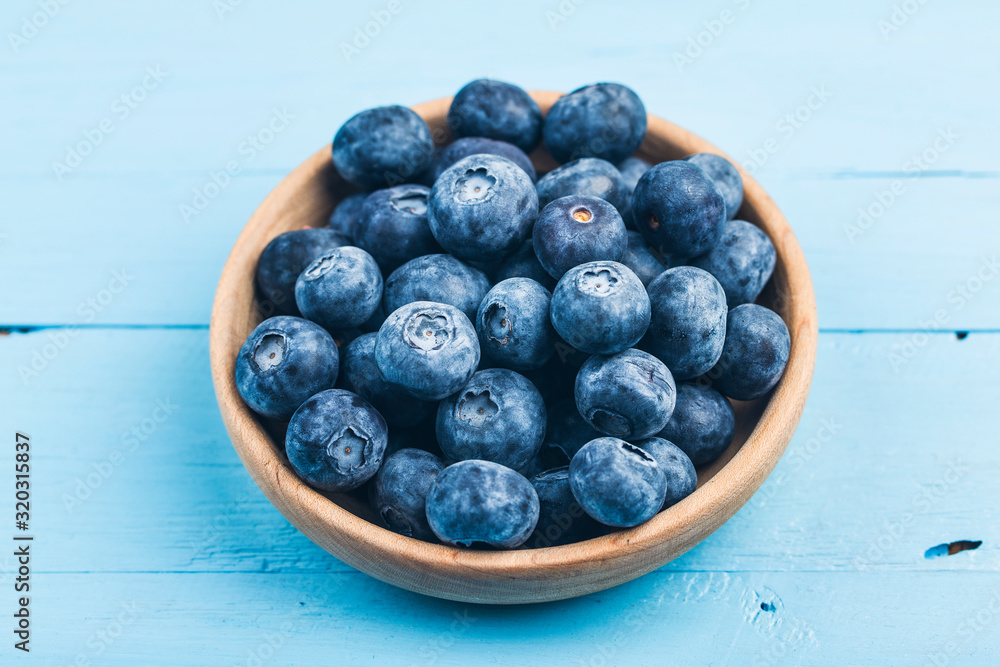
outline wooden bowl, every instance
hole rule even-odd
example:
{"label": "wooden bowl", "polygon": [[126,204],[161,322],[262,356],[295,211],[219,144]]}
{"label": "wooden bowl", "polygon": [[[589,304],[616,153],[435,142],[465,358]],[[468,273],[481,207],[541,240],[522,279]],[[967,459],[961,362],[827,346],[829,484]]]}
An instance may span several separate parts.
{"label": "wooden bowl", "polygon": [[[317,544],[346,563],[381,580],[423,594],[460,601],[497,604],[532,603],[574,597],[615,586],[652,571],[691,549],[729,519],[758,489],[779,460],[796,427],[807,399],[815,361],[817,326],[813,288],[804,256],[785,218],[760,185],[741,169],[746,196],[739,217],[760,226],[772,240],[778,253],[776,270],[760,301],[780,313],[791,333],[791,353],[785,374],[771,394],[753,402],[736,402],[737,430],[733,443],[718,461],[699,470],[697,491],[641,526],[567,546],[494,552],[462,549],[427,543],[396,534],[369,521],[375,517],[365,504],[348,495],[322,494],[303,483],[288,465],[278,429],[268,429],[240,399],[234,381],[234,366],[239,348],[252,329],[269,314],[267,305],[256,302],[254,275],[259,253],[272,238],[286,231],[325,224],[336,202],[350,190],[332,167],[330,146],[325,146],[295,170],[263,201],[240,235],[225,266],[216,293],[210,327],[210,349],[213,380],[222,417],[237,452],[258,486],[284,516]],[[647,135],[638,155],[654,163],[698,152],[722,153],[708,142],[660,118],[649,115]],[[427,121],[438,144],[449,141],[445,119],[451,98],[420,104],[413,109]],[[532,95],[545,113],[561,94],[535,91]],[[531,157],[543,171],[556,165],[542,148]]]}

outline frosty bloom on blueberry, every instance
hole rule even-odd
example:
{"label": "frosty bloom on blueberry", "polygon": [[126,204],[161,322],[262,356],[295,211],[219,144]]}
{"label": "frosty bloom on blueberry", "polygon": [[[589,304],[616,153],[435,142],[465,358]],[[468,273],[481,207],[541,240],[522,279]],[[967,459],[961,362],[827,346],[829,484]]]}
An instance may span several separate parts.
{"label": "frosty bloom on blueberry", "polygon": [[488,79],[478,79],[467,84],[455,95],[447,116],[448,125],[456,137],[484,137],[511,143],[527,154],[535,149],[541,140],[542,115],[538,105],[523,89],[512,84]]}
{"label": "frosty bloom on blueberry", "polygon": [[432,412],[433,404],[413,397],[388,383],[379,370],[375,358],[375,343],[377,336],[374,332],[357,337],[347,345],[342,353],[340,374],[342,385],[371,403],[392,427],[411,427],[417,425]]}
{"label": "frosty bloom on blueberry", "polygon": [[654,437],[637,441],[635,445],[641,448],[653,457],[663,471],[667,482],[667,487],[663,508],[671,506],[693,493],[697,485],[697,474],[693,462],[681,449],[669,441],[659,437]]}
{"label": "frosty bloom on blueberry", "polygon": [[671,418],[658,436],[676,445],[697,465],[704,465],[715,461],[729,445],[735,433],[735,413],[729,400],[715,389],[699,381],[678,383],[675,405]]}
{"label": "frosty bloom on blueberry", "polygon": [[717,364],[710,374],[714,379],[713,385],[726,395],[737,400],[750,400],[762,396],[775,386],[782,375],[789,358],[790,348],[790,336],[787,326],[777,314],[765,307],[754,304],[744,304],[730,311],[727,323],[725,344]]}
{"label": "frosty bloom on blueberry", "polygon": [[425,301],[448,304],[456,307],[471,319],[475,318],[479,305],[490,288],[489,279],[482,271],[447,254],[427,254],[409,261],[392,272],[385,281],[383,299],[385,310],[390,313],[414,301]]}
{"label": "frosty bloom on blueberry", "polygon": [[430,165],[433,155],[433,143],[429,129],[424,121],[410,109],[400,106],[388,106],[363,111],[348,120],[337,132],[332,143],[333,162],[337,170],[345,180],[361,188],[371,190],[404,183],[418,175]]}
{"label": "frosty bloom on blueberry", "polygon": [[334,249],[319,257],[303,271],[296,282],[295,295],[297,305],[305,316],[330,330],[355,328],[367,321],[375,312],[380,303],[382,290],[382,276],[374,259],[368,253],[358,248],[349,246]]}
{"label": "frosty bloom on blueberry", "polygon": [[440,252],[440,247],[431,233],[427,217],[427,201],[431,190],[423,185],[402,185],[376,191],[366,198],[358,214],[358,220],[353,229],[354,243],[371,254],[384,272],[390,272],[406,262],[424,255]]}
{"label": "frosty bloom on blueberry", "polygon": [[559,99],[546,116],[543,128],[544,143],[554,158],[563,163],[579,158],[594,157],[617,163],[632,155],[639,147],[646,133],[646,112],[643,104],[635,92],[625,86],[614,83],[599,83],[580,88]]}
{"label": "frosty bloom on blueberry", "polygon": [[640,177],[633,193],[631,209],[635,225],[651,245],[659,249],[663,254],[689,257],[702,254],[712,249],[719,241],[726,218],[725,200],[713,181],[704,170],[691,162],[675,161],[662,163],[651,168]]}
{"label": "frosty bloom on blueberry", "polygon": [[406,448],[389,455],[373,480],[371,488],[371,503],[381,519],[389,529],[400,534],[432,542],[435,536],[428,523],[426,515],[426,499],[432,485],[438,475],[446,466],[437,456],[423,450]]}
{"label": "frosty bloom on blueberry", "polygon": [[595,158],[582,158],[561,166],[542,177],[537,184],[539,206],[543,208],[556,199],[571,195],[582,195],[601,198],[612,205],[621,213],[627,210],[629,206],[630,192],[624,181],[620,172],[609,162]]}
{"label": "frosty bloom on blueberry", "polygon": [[440,175],[432,188],[429,205],[429,220],[432,233],[443,248],[460,259],[483,261],[499,260],[527,238],[538,213],[538,197],[531,179],[525,171],[506,158],[487,154],[476,154],[458,161]]}
{"label": "frosty bloom on blueberry", "polygon": [[689,156],[684,160],[702,168],[714,183],[724,199],[726,210],[727,219],[734,219],[742,203],[743,197],[743,185],[742,178],[734,165],[723,157],[708,153],[700,153]]}
{"label": "frosty bloom on blueberry", "polygon": [[528,155],[515,145],[506,142],[480,137],[471,136],[458,139],[440,152],[433,164],[431,170],[435,180],[448,168],[463,158],[478,154],[488,154],[497,155],[508,159],[524,170],[534,184],[537,179],[537,175],[534,167]]}
{"label": "frosty bloom on blueberry", "polygon": [[573,494],[588,515],[603,524],[615,527],[631,527],[647,521],[663,507],[667,489],[666,477],[655,459],[639,447],[614,437],[602,437],[587,443],[573,458],[569,467],[570,483]]}
{"label": "frosty bloom on blueberry", "polygon": [[502,548],[514,548],[524,543],[535,529],[539,515],[539,502],[537,494],[528,480],[514,470],[492,462],[476,460],[467,460],[451,465],[437,475],[426,500],[426,513],[431,528],[438,538],[449,544],[468,546],[479,543]]}
{"label": "frosty bloom on blueberry", "polygon": [[370,404],[347,390],[331,389],[317,394],[301,405],[292,417],[286,434],[285,447],[289,462],[300,476],[318,488],[335,492],[347,491],[356,488],[375,475],[381,465],[386,446],[387,429],[384,419]]}
{"label": "frosty bloom on blueberry", "polygon": [[730,220],[725,226],[719,242],[711,251],[690,261],[690,265],[700,268],[712,274],[724,288],[729,308],[753,302],[760,293],[772,274],[776,263],[776,254],[773,244],[763,232],[751,223],[740,220]]}
{"label": "frosty bloom on blueberry", "polygon": [[635,345],[642,338],[650,322],[650,301],[646,291],[638,277],[624,265],[609,261],[597,261],[580,265],[568,271],[560,280],[553,294],[550,310],[553,325],[562,338],[576,349],[593,354],[615,354]]}
{"label": "frosty bloom on blueberry", "polygon": [[720,357],[725,339],[727,308],[724,290],[710,274],[698,268],[684,266],[666,270],[649,284],[648,293],[651,305],[650,325],[642,342],[643,347],[664,362],[678,380],[692,379],[710,370]]}
{"label": "frosty bloom on blueberry", "polygon": [[303,402],[316,393],[332,387],[336,381],[339,368],[339,353],[331,335],[318,325],[300,318],[281,316],[266,320],[256,327],[241,347],[235,366],[236,385],[242,399],[259,414],[274,419],[287,420]]}
{"label": "frosty bloom on blueberry", "polygon": [[645,438],[653,435],[665,427],[674,409],[676,390],[670,370],[658,359],[640,350],[630,349],[612,356],[593,355],[580,369],[575,384],[575,397],[579,412],[592,427],[605,434],[629,440]]}
{"label": "frosty bloom on blueberry", "polygon": [[483,353],[498,365],[516,370],[529,370],[541,368],[553,355],[557,338],[549,318],[551,295],[544,287],[529,278],[511,278],[500,282],[491,289],[481,301],[476,318],[476,327]]}
{"label": "frosty bloom on blueberry", "polygon": [[626,231],[620,215],[616,209],[606,201],[597,197],[581,195],[570,195],[551,201],[541,212],[533,230],[533,247],[540,262],[549,274],[558,280],[569,270],[587,262],[603,260],[618,261],[622,259],[627,245]]}
{"label": "frosty bloom on blueberry", "polygon": [[696,492],[699,468],[718,460],[734,441],[737,417],[730,400],[753,400],[769,393],[781,380],[791,352],[791,336],[780,314],[755,303],[775,271],[780,251],[760,226],[734,217],[741,206],[750,220],[757,211],[744,205],[740,169],[719,155],[703,153],[660,163],[649,161],[645,107],[632,89],[613,83],[588,84],[558,99],[544,115],[532,96],[513,84],[479,78],[460,89],[448,109],[449,145],[410,108],[390,106],[361,111],[344,123],[333,138],[330,186],[340,201],[305,228],[278,234],[262,250],[254,274],[260,313],[270,316],[250,332],[235,360],[236,389],[248,408],[265,419],[284,422],[286,463],[304,483],[321,490],[366,499],[381,527],[410,538],[466,548],[504,549],[558,547],[642,524]]}
{"label": "frosty bloom on blueberry", "polygon": [[626,249],[620,262],[632,270],[647,289],[651,282],[667,269],[666,265],[653,253],[641,235],[634,231],[628,231]]}
{"label": "frosty bloom on blueberry", "polygon": [[505,369],[485,369],[477,372],[463,388],[439,404],[436,426],[438,441],[446,457],[452,460],[478,459],[492,461],[516,470],[526,466],[541,447],[545,435],[546,411],[542,397],[532,383],[519,373]]}
{"label": "frosty bloom on blueberry", "polygon": [[256,283],[263,297],[260,308],[270,307],[271,312],[265,312],[265,315],[276,314],[301,315],[295,300],[295,285],[299,276],[316,258],[333,249],[351,244],[350,239],[342,234],[329,228],[318,228],[286,232],[274,238],[265,248],[259,258],[256,271]]}
{"label": "frosty bloom on blueberry", "polygon": [[444,304],[419,301],[401,307],[389,315],[377,334],[374,352],[379,371],[390,384],[419,399],[432,401],[439,400],[459,390],[472,376],[480,362],[480,349],[475,330],[465,315],[455,307]]}

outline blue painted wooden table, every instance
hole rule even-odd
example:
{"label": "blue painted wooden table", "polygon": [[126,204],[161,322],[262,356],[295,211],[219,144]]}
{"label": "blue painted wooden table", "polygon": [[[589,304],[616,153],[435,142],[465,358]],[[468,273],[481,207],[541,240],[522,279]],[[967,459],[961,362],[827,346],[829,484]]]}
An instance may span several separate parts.
{"label": "blue painted wooden table", "polygon": [[[995,664],[1000,650],[1000,379],[1000,229],[998,223],[1000,68],[997,3],[851,0],[819,4],[738,0],[701,3],[562,1],[417,4],[409,0],[350,3],[187,0],[166,3],[8,0],[0,13],[3,124],[0,163],[0,324],[12,331],[0,338],[3,542],[13,534],[15,431],[31,436],[31,654],[12,648],[18,562],[10,545],[0,551],[0,663],[52,665],[521,664],[895,664]],[[788,453],[754,499],[722,529],[684,557],[631,584],[584,598],[524,608],[475,607],[425,598],[383,585],[328,556],[288,524],[253,485],[230,445],[216,408],[208,371],[207,326],[215,283],[234,238],[263,197],[352,113],[375,104],[415,103],[447,95],[478,75],[510,80],[529,88],[563,90],[602,79],[633,85],[650,110],[700,134],[745,163],[784,210],[805,249],[816,285],[821,333],[813,394]],[[979,549],[928,559],[927,549],[960,540],[983,541]]]}

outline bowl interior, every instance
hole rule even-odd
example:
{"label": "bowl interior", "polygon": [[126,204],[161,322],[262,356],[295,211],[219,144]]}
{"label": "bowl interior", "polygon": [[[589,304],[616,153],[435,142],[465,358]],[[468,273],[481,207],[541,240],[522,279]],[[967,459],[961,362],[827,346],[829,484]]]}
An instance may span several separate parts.
{"label": "bowl interior", "polygon": [[[325,494],[309,488],[293,474],[283,453],[284,425],[258,419],[239,399],[232,377],[236,353],[250,331],[273,311],[273,305],[255,292],[254,275],[257,257],[266,244],[278,234],[303,227],[325,225],[336,203],[356,190],[342,180],[333,168],[328,145],[295,170],[264,202],[239,237],[221,278],[211,324],[211,351],[214,380],[222,414],[237,450],[256,482],[287,518],[320,545],[350,564],[389,582],[431,595],[480,602],[528,602],[579,595],[626,581],[653,569],[691,548],[736,512],[764,480],[782,454],[802,411],[812,375],[816,341],[815,305],[806,263],[784,217],[759,185],[744,171],[745,199],[738,216],[763,228],[777,246],[777,264],[773,277],[758,301],[782,315],[792,335],[792,352],[785,375],[772,394],[751,402],[733,401],[737,419],[734,441],[718,460],[698,470],[698,491],[643,525],[578,544],[540,549],[494,552],[467,550],[419,542],[382,529],[365,501],[351,494]],[[637,155],[651,162],[678,159],[695,152],[720,152],[702,139],[651,115],[646,139]],[[451,141],[445,120],[450,98],[413,107],[427,122],[438,146]],[[531,156],[540,173],[558,166],[542,147]],[[545,112],[558,97],[558,93],[532,93]]]}

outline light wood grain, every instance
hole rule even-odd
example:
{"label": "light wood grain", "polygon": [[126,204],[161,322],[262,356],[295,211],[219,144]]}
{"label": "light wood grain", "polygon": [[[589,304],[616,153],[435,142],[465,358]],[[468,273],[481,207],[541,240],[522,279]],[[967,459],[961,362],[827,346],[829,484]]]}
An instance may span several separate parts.
{"label": "light wood grain", "polygon": [[[534,550],[483,552],[425,543],[392,533],[363,519],[304,484],[289,467],[277,445],[237,395],[233,375],[236,352],[260,317],[254,294],[253,275],[258,255],[268,241],[279,233],[307,225],[323,224],[344,186],[332,167],[328,146],[317,152],[280,184],[261,205],[239,237],[224,270],[217,289],[210,334],[213,379],[222,416],[238,453],[261,490],[296,527],[325,549],[355,567],[385,581],[421,593],[456,600],[484,603],[528,603],[572,597],[611,587],[647,573],[690,549],[729,519],[766,479],[790,440],[806,402],[815,361],[817,326],[812,284],[803,255],[786,220],[762,188],[746,172],[743,217],[760,226],[774,242],[778,257],[770,302],[788,323],[792,339],[791,355],[784,377],[763,404],[761,415],[745,442],[735,441],[721,464],[702,474],[697,492],[643,525],[578,544]],[[651,115],[646,139],[639,154],[656,161],[674,159],[693,152],[720,152],[707,142],[666,121]],[[414,107],[442,141],[447,134],[444,121],[450,97]],[[546,112],[559,93],[531,93]],[[536,164],[545,165],[545,155],[535,155]]]}

